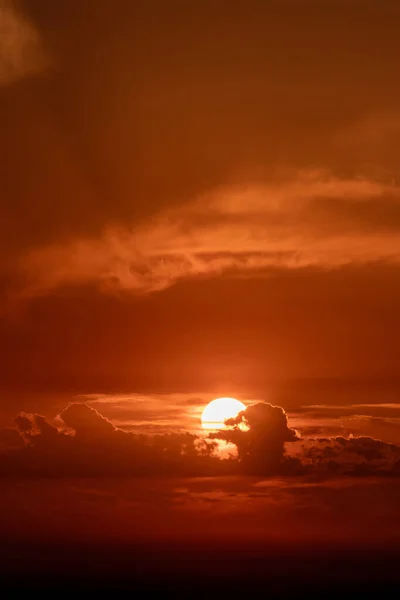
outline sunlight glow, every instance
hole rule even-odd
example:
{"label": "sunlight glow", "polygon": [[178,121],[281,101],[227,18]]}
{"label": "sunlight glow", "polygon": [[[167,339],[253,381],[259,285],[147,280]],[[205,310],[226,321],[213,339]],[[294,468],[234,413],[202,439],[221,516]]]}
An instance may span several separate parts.
{"label": "sunlight glow", "polygon": [[201,419],[203,429],[225,429],[226,427],[224,423],[224,420],[237,416],[238,413],[246,408],[244,404],[235,398],[225,397],[219,398],[212,401],[204,408]]}

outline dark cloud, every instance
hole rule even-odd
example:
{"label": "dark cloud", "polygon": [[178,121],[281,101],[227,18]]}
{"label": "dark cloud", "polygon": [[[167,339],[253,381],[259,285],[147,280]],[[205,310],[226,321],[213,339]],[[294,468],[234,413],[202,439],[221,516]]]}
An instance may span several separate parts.
{"label": "dark cloud", "polygon": [[23,446],[23,441],[17,430],[9,428],[10,429],[0,429],[0,453],[6,453],[13,450],[17,449],[21,449]]}
{"label": "dark cloud", "polygon": [[291,413],[291,417],[299,416],[303,415],[306,420],[325,418],[330,419],[343,418],[345,419],[355,417],[360,418],[364,417],[379,418],[400,418],[400,405],[398,402],[386,403],[382,402],[380,403],[363,403],[335,404],[330,405],[322,404],[311,404],[307,406],[296,407]]}
{"label": "dark cloud", "polygon": [[[302,423],[298,428],[302,436],[311,437],[320,437],[324,436],[334,437],[339,435],[347,437],[351,435],[364,436],[368,436],[381,439],[386,442],[396,444],[400,444],[400,417],[374,417],[367,415],[355,415],[351,417],[344,416],[342,417],[319,419],[319,425],[308,424]],[[312,419],[308,422],[312,423]]]}
{"label": "dark cloud", "polygon": [[34,424],[33,416],[34,415],[30,416],[23,414],[19,414],[15,419],[16,424],[20,432],[25,434],[31,434],[29,433],[33,430]]}
{"label": "dark cloud", "polygon": [[[36,414],[21,414],[15,420],[18,430],[2,430],[0,437],[0,474],[17,476],[24,475],[62,476],[137,475],[161,474],[194,476],[238,473],[263,476],[312,474],[326,476],[333,473],[351,475],[371,474],[388,475],[400,475],[400,446],[365,436],[300,438],[296,430],[289,427],[286,413],[282,408],[266,403],[251,404],[235,418],[226,420],[226,429],[211,433],[205,437],[186,432],[157,434],[130,432],[117,427],[100,413],[86,404],[72,403],[59,414],[60,428],[55,427],[43,416]],[[218,450],[218,440],[234,444],[237,449],[237,457]]]}
{"label": "dark cloud", "polygon": [[111,435],[117,433],[117,430],[111,422],[100,413],[86,404],[74,403],[61,412],[60,417],[67,427],[71,427],[75,432],[76,439],[84,438],[82,439],[105,438]]}
{"label": "dark cloud", "polygon": [[52,441],[57,438],[59,433],[57,428],[48,423],[46,417],[36,414],[20,414],[15,418],[15,422],[19,431],[20,431],[26,441],[33,441],[37,436],[46,441]]}
{"label": "dark cloud", "polygon": [[360,415],[345,419],[347,418],[342,419],[343,434],[347,435],[351,434],[355,435],[375,437],[389,443],[396,444],[400,444],[400,415],[395,417],[374,417],[366,415]]}
{"label": "dark cloud", "polygon": [[[367,391],[363,393],[364,397],[359,399],[365,401],[356,403],[344,404],[347,398],[340,394],[342,402],[338,405],[320,404],[299,407],[289,412],[291,421],[304,437],[320,437],[325,436],[334,437],[340,435],[347,437],[351,435],[377,438],[389,443],[399,444],[400,440],[400,405],[397,401],[398,393],[395,389],[388,394],[383,388],[377,391],[377,401],[374,403]],[[369,403],[365,402],[367,398],[371,399]]]}
{"label": "dark cloud", "polygon": [[306,464],[316,467],[322,471],[352,475],[399,475],[400,446],[384,442],[367,436],[359,437],[352,436],[348,437],[337,436],[330,438],[315,438],[304,444],[302,452],[302,461]]}
{"label": "dark cloud", "polygon": [[260,403],[250,406],[239,413],[237,417],[227,420],[226,425],[229,429],[210,434],[210,439],[218,439],[235,444],[237,448],[239,461],[245,473],[270,474],[283,471],[285,460],[285,442],[295,442],[298,438],[296,431],[288,426],[286,413],[281,407],[277,407],[267,403]]}
{"label": "dark cloud", "polygon": [[202,439],[191,433],[155,435],[136,435],[119,429],[97,411],[85,404],[73,403],[60,413],[60,419],[67,428],[60,430],[50,424],[44,416],[23,414],[14,419],[26,446],[22,450],[8,453],[1,456],[0,472],[4,475],[28,475],[32,474],[49,476],[114,474],[119,475],[146,475],[154,473],[193,474],[217,473],[233,467],[233,463],[229,460],[221,461],[213,454],[217,443]]}

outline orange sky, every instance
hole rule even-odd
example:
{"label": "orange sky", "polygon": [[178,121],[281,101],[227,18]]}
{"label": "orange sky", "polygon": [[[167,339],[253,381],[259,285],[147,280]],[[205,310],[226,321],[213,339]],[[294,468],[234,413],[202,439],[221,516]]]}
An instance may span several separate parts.
{"label": "orange sky", "polygon": [[[0,574],[14,579],[15,565],[26,565],[26,574],[50,573],[59,588],[67,573],[86,565],[100,576],[97,559],[87,559],[86,542],[105,554],[104,564],[119,558],[125,573],[135,572],[122,547],[143,538],[148,545],[137,564],[154,573],[153,551],[179,566],[164,544],[197,547],[206,564],[210,542],[223,543],[227,566],[238,546],[242,557],[271,561],[271,539],[285,543],[292,558],[313,555],[314,543],[326,544],[334,556],[351,556],[336,581],[347,581],[349,565],[360,570],[361,545],[379,559],[398,542],[398,478],[400,471],[400,370],[399,366],[400,284],[400,81],[397,76],[400,45],[400,8],[395,0],[191,0],[86,0],[82,1],[0,0],[0,478],[5,491],[0,497],[0,535],[9,545],[0,551]],[[239,398],[248,408],[226,431],[199,441],[199,415],[206,404],[218,395]],[[67,556],[76,542],[75,558],[61,559],[61,580],[47,563],[55,537]],[[214,452],[218,437],[236,445],[235,458],[222,460]],[[388,582],[390,561],[375,576]],[[292,572],[281,557],[277,573]]]}
{"label": "orange sky", "polygon": [[[19,410],[42,412],[52,418],[79,394],[111,394],[105,416],[121,424],[120,415],[112,409],[114,394],[144,395],[150,408],[167,424],[174,410],[174,427],[191,427],[178,396],[198,397],[197,411],[213,396],[230,394],[246,401],[264,400],[283,406],[303,428],[308,426],[296,412],[312,404],[347,406],[397,401],[400,385],[396,332],[399,322],[400,201],[396,158],[399,141],[399,86],[396,78],[398,39],[397,6],[369,1],[327,2],[320,6],[314,2],[197,3],[119,2],[113,9],[107,0],[71,7],[59,3],[21,1],[19,13],[5,0],[1,15],[4,31],[0,68],[0,97],[2,216],[0,227],[1,354],[0,423],[6,425]],[[364,409],[355,427],[382,434],[382,422],[370,421],[371,409]],[[386,441],[397,439],[393,421],[384,422]],[[132,426],[136,407],[124,413],[124,427]],[[326,427],[348,428],[327,416]],[[307,427],[323,427],[319,416]]]}
{"label": "orange sky", "polygon": [[0,226],[2,310],[1,331],[5,388],[29,391],[168,391],[221,388],[266,388],[276,379],[327,377],[398,377],[397,344],[393,333],[398,324],[399,201],[397,155],[399,129],[397,65],[397,6],[366,1],[362,11],[356,1],[323,4],[289,2],[205,3],[166,5],[161,2],[136,3],[120,0],[112,10],[107,0],[73,7],[40,1],[21,3],[21,14],[5,10],[7,29],[0,66],[2,219]]}

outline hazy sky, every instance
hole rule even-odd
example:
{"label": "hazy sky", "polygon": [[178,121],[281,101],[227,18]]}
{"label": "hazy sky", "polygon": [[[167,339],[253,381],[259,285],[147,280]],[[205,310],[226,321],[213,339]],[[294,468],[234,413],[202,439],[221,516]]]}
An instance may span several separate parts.
{"label": "hazy sky", "polygon": [[[84,550],[86,542],[93,544],[113,573],[132,573],[123,545],[143,539],[150,545],[136,553],[133,567],[154,573],[153,550],[179,567],[163,543],[206,540],[204,561],[211,541],[224,544],[223,556],[267,556],[271,574],[272,539],[286,544],[289,555],[302,557],[316,542],[327,544],[336,558],[335,541],[357,562],[363,548],[380,557],[399,541],[400,406],[399,331],[400,321],[400,81],[397,74],[400,48],[400,8],[396,0],[0,0],[0,459],[2,535],[9,545],[0,551],[0,577],[26,564],[26,573],[52,575],[87,568],[100,575],[97,558]],[[201,410],[217,395],[242,399],[246,407],[225,432],[199,438]],[[226,460],[217,455],[222,439],[233,445],[235,456]],[[50,547],[55,540],[63,551],[59,567]],[[277,573],[291,572],[285,559],[280,559]],[[375,569],[385,579],[391,562]]]}
{"label": "hazy sky", "polygon": [[3,307],[1,326],[3,386],[33,391],[188,390],[222,387],[266,388],[271,380],[304,377],[398,377],[396,328],[398,324],[400,229],[397,151],[399,142],[398,6],[391,2],[216,2],[131,2],[126,0],[77,3],[25,0],[17,14],[5,0],[1,8],[6,35],[2,39],[0,71],[2,219],[0,225]]}

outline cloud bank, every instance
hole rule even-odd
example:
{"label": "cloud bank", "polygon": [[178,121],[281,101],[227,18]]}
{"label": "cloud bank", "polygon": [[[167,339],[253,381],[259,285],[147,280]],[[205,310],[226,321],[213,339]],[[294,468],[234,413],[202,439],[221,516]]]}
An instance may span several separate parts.
{"label": "cloud bank", "polygon": [[[311,438],[301,439],[295,430],[289,427],[285,411],[281,408],[265,403],[250,405],[235,418],[226,422],[228,428],[205,437],[187,433],[173,433],[161,435],[143,435],[122,431],[97,411],[86,404],[73,403],[65,408],[58,417],[63,427],[57,428],[41,415],[20,414],[15,420],[19,433],[20,445],[17,441],[18,431],[4,430],[0,455],[0,475],[5,476],[43,476],[48,477],[118,475],[140,476],[158,474],[173,476],[202,476],[240,473],[265,476],[314,474],[320,477],[341,474],[354,476],[361,475],[400,476],[400,446],[365,436]],[[237,455],[223,456],[218,451],[218,439],[237,446]]]}
{"label": "cloud bank", "polygon": [[52,425],[41,415],[20,414],[15,420],[16,424],[25,443],[23,450],[6,452],[1,455],[0,473],[4,475],[79,476],[109,475],[194,474],[203,474],[208,471],[215,473],[222,472],[227,461],[220,461],[213,455],[217,443],[201,438],[189,433],[148,436],[129,433],[118,428],[96,410],[85,404],[72,403],[58,415],[64,426],[60,430]]}

